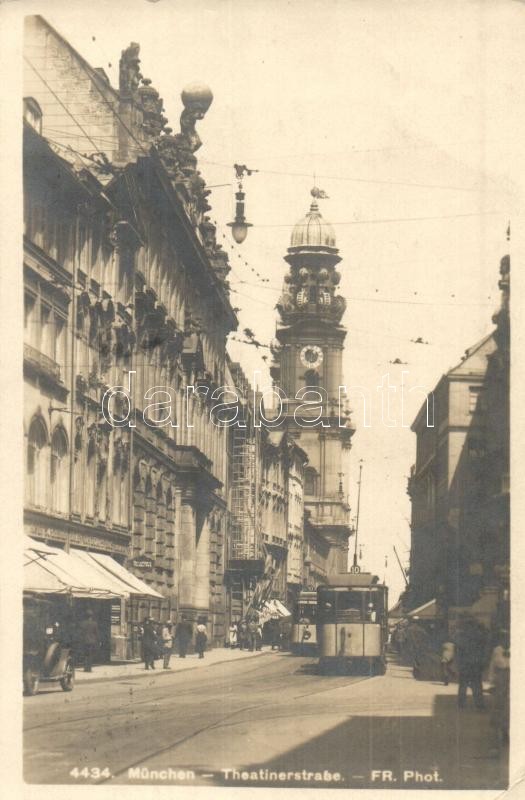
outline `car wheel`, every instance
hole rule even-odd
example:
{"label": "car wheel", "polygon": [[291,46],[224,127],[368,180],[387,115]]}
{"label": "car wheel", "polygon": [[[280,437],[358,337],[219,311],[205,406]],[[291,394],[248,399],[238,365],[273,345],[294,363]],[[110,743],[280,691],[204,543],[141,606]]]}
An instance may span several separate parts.
{"label": "car wheel", "polygon": [[24,694],[28,696],[32,696],[37,694],[39,685],[39,678],[31,669],[27,669],[24,674]]}

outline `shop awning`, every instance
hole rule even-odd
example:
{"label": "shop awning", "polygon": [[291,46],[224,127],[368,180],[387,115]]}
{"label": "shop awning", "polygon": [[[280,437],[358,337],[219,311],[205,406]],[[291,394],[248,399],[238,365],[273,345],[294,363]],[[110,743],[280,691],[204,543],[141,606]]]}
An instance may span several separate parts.
{"label": "shop awning", "polygon": [[69,553],[35,540],[28,536],[24,536],[24,591],[41,594],[67,594],[75,597],[108,598],[127,597],[134,595],[163,599],[162,595],[143,581],[132,574],[109,555],[88,552],[80,549],[72,548]]}
{"label": "shop awning", "polygon": [[280,617],[290,617],[291,613],[284,605],[279,599],[275,598],[270,600],[265,603],[265,607],[269,610],[272,615],[276,615]]}
{"label": "shop awning", "polygon": [[406,617],[410,619],[421,619],[425,620],[436,619],[438,616],[437,601],[433,599],[406,614]]}
{"label": "shop awning", "polygon": [[154,589],[130,572],[109,555],[96,553],[76,549],[72,549],[71,553],[95,570],[106,580],[116,587],[119,587],[119,595],[127,597],[134,595],[163,599],[163,595]]}
{"label": "shop awning", "polygon": [[51,554],[55,552],[57,548],[54,548],[44,543],[34,539],[29,536],[24,535],[24,550],[29,550],[34,552],[38,554]]}
{"label": "shop awning", "polygon": [[119,592],[92,567],[73,555],[62,550],[45,546],[41,550],[38,542],[38,550],[31,543],[24,551],[24,591],[41,594],[61,594],[82,597],[109,599],[121,596]]}

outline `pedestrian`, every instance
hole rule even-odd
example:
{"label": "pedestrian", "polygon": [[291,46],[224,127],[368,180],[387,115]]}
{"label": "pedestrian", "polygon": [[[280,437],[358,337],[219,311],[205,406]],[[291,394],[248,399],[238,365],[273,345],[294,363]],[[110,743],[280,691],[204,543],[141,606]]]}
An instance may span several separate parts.
{"label": "pedestrian", "polygon": [[271,649],[274,650],[275,649],[280,650],[281,644],[281,633],[279,620],[276,618],[271,618],[271,634],[270,632],[271,639]]}
{"label": "pedestrian", "polygon": [[469,686],[472,691],[475,706],[479,711],[485,708],[483,697],[482,674],[485,661],[486,635],[483,627],[472,617],[464,616],[459,618],[459,624],[455,643],[459,685],[458,690],[458,708],[464,708],[466,704],[467,690]]}
{"label": "pedestrian", "polygon": [[172,624],[168,621],[162,628],[161,637],[163,652],[163,669],[170,669],[169,664],[173,646]]}
{"label": "pedestrian", "polygon": [[198,654],[199,659],[203,659],[207,643],[207,630],[204,621],[200,621],[196,629],[196,638],[195,647]]}
{"label": "pedestrian", "polygon": [[257,652],[262,650],[263,638],[263,629],[261,624],[257,622],[256,633],[256,648]]}
{"label": "pedestrian", "polygon": [[494,751],[497,754],[502,746],[508,744],[509,738],[509,710],[510,688],[510,639],[508,630],[503,629],[499,631],[498,642],[492,651],[488,674],[488,679],[491,684],[491,691],[493,698],[491,713],[491,726],[493,730],[495,741]]}
{"label": "pedestrian", "polygon": [[453,641],[451,641],[451,637],[448,637],[448,639],[442,643],[441,654],[441,667],[443,682],[446,687],[448,685],[450,680],[453,676],[453,663],[455,651],[455,646]]}
{"label": "pedestrian", "polygon": [[192,625],[184,615],[181,621],[176,624],[175,637],[180,658],[185,658],[189,644],[192,638],[193,632]]}
{"label": "pedestrian", "polygon": [[302,628],[301,645],[301,652],[303,656],[307,654],[308,645],[312,635],[310,628],[310,622],[306,622]]}
{"label": "pedestrian", "polygon": [[155,669],[155,662],[157,643],[157,637],[153,621],[149,616],[144,621],[142,628],[142,640],[143,658],[145,665],[145,669],[148,670],[151,666],[151,669]]}
{"label": "pedestrian", "polygon": [[406,632],[406,643],[407,649],[413,669],[413,674],[415,678],[419,680],[425,677],[423,667],[430,651],[430,642],[429,637],[423,626],[415,622],[409,625]]}
{"label": "pedestrian", "polygon": [[80,624],[80,639],[84,657],[84,672],[91,672],[95,652],[100,642],[98,625],[96,621],[92,610],[88,610],[86,617]]}
{"label": "pedestrian", "polygon": [[252,652],[255,651],[256,646],[257,634],[257,624],[256,620],[252,617],[248,622],[247,627],[248,647]]}
{"label": "pedestrian", "polygon": [[237,646],[238,630],[237,623],[234,621],[232,621],[229,627],[229,635],[228,639],[229,647],[233,649]]}
{"label": "pedestrian", "polygon": [[238,633],[240,651],[244,649],[244,648],[248,649],[248,631],[247,622],[243,619],[240,624],[238,628]]}

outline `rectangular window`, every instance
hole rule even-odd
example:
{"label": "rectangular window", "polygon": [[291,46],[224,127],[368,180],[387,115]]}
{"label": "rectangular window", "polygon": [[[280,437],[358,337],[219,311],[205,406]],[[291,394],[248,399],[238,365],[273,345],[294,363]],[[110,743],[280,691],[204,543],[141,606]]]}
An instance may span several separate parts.
{"label": "rectangular window", "polygon": [[51,358],[54,358],[54,335],[53,331],[51,307],[44,303],[41,303],[41,352]]}
{"label": "rectangular window", "polygon": [[476,410],[480,410],[480,406],[479,402],[481,387],[469,387],[469,411],[472,415]]}
{"label": "rectangular window", "polygon": [[132,249],[123,247],[119,255],[118,275],[119,287],[119,298],[124,306],[128,305],[131,301],[132,297],[132,292],[134,268],[135,257]]}
{"label": "rectangular window", "polygon": [[36,297],[27,292],[24,295],[24,323],[25,341],[30,344],[34,343],[34,331],[33,329],[37,322],[35,318]]}
{"label": "rectangular window", "polygon": [[55,313],[55,361],[60,365],[65,366],[65,355],[66,333],[66,326],[65,319]]}

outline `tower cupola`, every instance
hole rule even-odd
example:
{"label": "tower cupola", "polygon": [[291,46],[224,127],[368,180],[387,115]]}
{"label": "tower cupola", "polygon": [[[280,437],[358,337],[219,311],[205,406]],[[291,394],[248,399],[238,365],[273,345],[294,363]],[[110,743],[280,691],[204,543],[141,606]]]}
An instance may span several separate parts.
{"label": "tower cupola", "polygon": [[337,252],[335,232],[331,224],[324,219],[319,210],[319,206],[316,199],[319,192],[315,186],[311,192],[313,199],[308,213],[301,219],[296,224],[293,229],[291,237],[290,246],[288,252],[293,253],[305,250],[317,252],[324,251]]}

